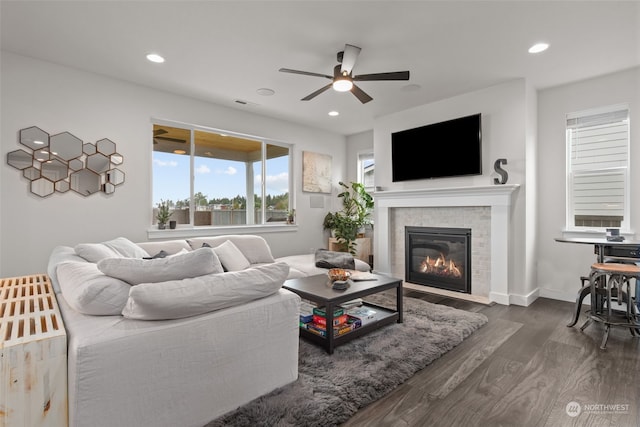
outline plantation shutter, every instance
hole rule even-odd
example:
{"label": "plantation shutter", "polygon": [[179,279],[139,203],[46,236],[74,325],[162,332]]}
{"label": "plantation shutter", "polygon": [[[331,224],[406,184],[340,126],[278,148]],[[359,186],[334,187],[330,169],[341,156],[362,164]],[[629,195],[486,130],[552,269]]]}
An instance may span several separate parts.
{"label": "plantation shutter", "polygon": [[627,180],[629,141],[628,109],[619,107],[611,110],[578,113],[567,117],[567,133],[570,150],[569,168],[570,176],[570,188],[574,226],[619,226],[624,217]]}

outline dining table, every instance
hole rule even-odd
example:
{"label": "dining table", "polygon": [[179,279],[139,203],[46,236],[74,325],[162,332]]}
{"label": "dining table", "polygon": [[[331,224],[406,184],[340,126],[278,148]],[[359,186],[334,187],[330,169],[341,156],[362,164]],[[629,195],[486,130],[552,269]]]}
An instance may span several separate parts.
{"label": "dining table", "polygon": [[[612,240],[605,237],[556,237],[554,240],[561,243],[584,244],[594,246],[594,253],[596,256],[596,262],[601,263],[608,261],[629,262],[640,263],[640,241],[626,238],[618,240]],[[573,327],[579,319],[582,305],[584,298],[590,295],[591,287],[589,282],[585,283],[583,275],[583,284],[576,297],[576,301],[574,315],[572,320],[566,327]]]}

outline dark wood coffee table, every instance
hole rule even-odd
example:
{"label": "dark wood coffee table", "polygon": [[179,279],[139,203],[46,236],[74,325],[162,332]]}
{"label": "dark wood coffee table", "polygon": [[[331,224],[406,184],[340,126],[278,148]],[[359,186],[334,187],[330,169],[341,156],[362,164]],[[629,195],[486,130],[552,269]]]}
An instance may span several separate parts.
{"label": "dark wood coffee table", "polygon": [[327,325],[333,325],[334,309],[341,304],[351,300],[364,297],[390,289],[396,288],[396,310],[365,302],[365,305],[376,310],[376,318],[354,330],[342,335],[334,336],[332,327],[327,328],[326,338],[300,327],[300,335],[324,348],[331,355],[336,347],[384,326],[396,322],[403,323],[403,293],[402,280],[381,274],[374,274],[375,280],[363,281],[354,281],[348,289],[340,291],[332,289],[327,274],[286,280],[283,287],[316,304],[320,307],[325,307]]}

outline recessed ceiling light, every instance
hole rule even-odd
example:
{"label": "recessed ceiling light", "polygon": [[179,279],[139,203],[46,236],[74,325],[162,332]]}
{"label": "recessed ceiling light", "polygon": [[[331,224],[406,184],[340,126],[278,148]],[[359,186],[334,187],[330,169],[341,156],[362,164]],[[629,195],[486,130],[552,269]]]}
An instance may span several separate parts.
{"label": "recessed ceiling light", "polygon": [[338,116],[339,114],[339,112],[337,111],[331,111],[327,114],[330,116],[335,117],[333,116]]}
{"label": "recessed ceiling light", "polygon": [[402,87],[401,90],[409,92],[417,91],[421,89],[421,86],[417,84],[409,84]]}
{"label": "recessed ceiling light", "polygon": [[544,51],[548,49],[549,45],[550,44],[544,43],[537,43],[530,47],[528,51],[530,53],[539,53]]}
{"label": "recessed ceiling light", "polygon": [[158,54],[153,53],[149,54],[145,57],[150,61],[156,63],[161,63],[165,62],[165,59],[161,56]]}
{"label": "recessed ceiling light", "polygon": [[260,88],[256,91],[259,95],[264,96],[271,96],[275,94],[275,91],[271,89],[267,88]]}
{"label": "recessed ceiling light", "polygon": [[173,151],[173,153],[183,155],[181,154],[186,154],[186,151],[181,149],[177,149]]}

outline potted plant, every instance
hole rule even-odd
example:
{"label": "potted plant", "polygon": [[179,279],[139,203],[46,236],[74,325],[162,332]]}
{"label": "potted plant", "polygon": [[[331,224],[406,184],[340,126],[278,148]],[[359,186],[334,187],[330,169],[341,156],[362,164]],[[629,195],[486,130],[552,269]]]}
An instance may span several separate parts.
{"label": "potted plant", "polygon": [[293,209],[289,211],[287,215],[287,224],[294,224],[295,222],[295,209]]}
{"label": "potted plant", "polygon": [[158,229],[165,229],[168,221],[172,214],[169,209],[169,203],[161,199],[160,203],[158,203],[156,218],[158,222]]}
{"label": "potted plant", "polygon": [[356,240],[364,227],[371,223],[371,211],[374,206],[373,198],[366,190],[362,183],[352,182],[348,185],[342,182],[338,182],[343,191],[337,195],[342,199],[342,210],[337,212],[330,212],[324,217],[323,225],[325,229],[330,229],[335,237],[345,250],[352,254],[356,254]]}
{"label": "potted plant", "polygon": [[335,214],[332,212],[328,212],[325,216],[323,222],[323,229],[328,230],[331,232],[332,237],[335,237],[335,231],[336,225]]}

